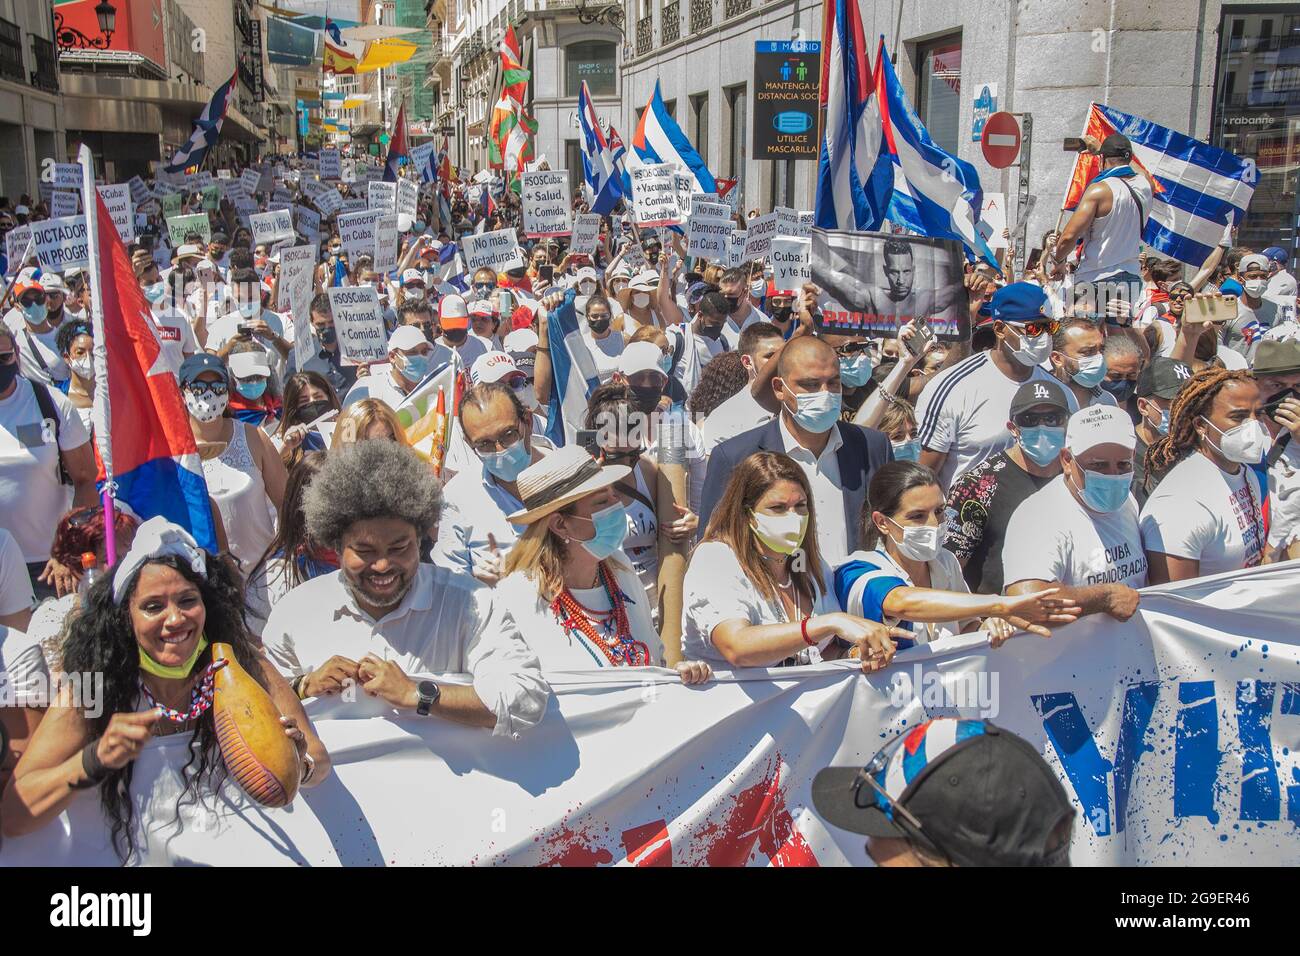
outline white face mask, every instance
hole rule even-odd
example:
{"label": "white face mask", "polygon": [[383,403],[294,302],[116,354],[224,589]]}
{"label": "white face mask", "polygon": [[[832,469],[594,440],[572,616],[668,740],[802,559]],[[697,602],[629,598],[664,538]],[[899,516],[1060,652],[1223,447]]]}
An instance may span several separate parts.
{"label": "white face mask", "polygon": [[581,294],[589,296],[595,293],[596,288],[596,284],[588,279],[579,283],[578,288]]}
{"label": "white face mask", "polygon": [[646,293],[637,293],[632,296],[632,302],[633,306],[639,309],[643,309],[648,307],[650,302],[650,296]]}
{"label": "white face mask", "polygon": [[530,384],[523,388],[516,390],[515,395],[527,410],[531,410],[537,407],[537,403],[534,384]]}
{"label": "white face mask", "polygon": [[773,550],[781,554],[793,554],[801,545],[807,530],[808,515],[791,511],[777,516],[754,510],[752,514],[752,527],[759,540]]}
{"label": "white face mask", "polygon": [[407,288],[404,292],[404,297],[406,301],[422,301],[425,297],[425,289],[413,287]]}
{"label": "white face mask", "polygon": [[1225,431],[1218,429],[1208,419],[1202,419],[1221,436],[1218,443],[1211,441],[1228,460],[1239,464],[1254,465],[1261,461],[1271,442],[1270,437],[1261,423],[1255,419],[1251,419]]}
{"label": "white face mask", "polygon": [[1026,367],[1038,366],[1047,361],[1051,354],[1053,345],[1051,334],[1045,332],[1034,338],[1025,337],[1019,330],[1014,330],[1019,339],[1020,345],[1012,353],[1017,362]]}
{"label": "white face mask", "polygon": [[188,412],[198,421],[204,423],[213,421],[222,415],[227,408],[228,400],[228,395],[216,395],[208,391],[196,395],[187,388],[184,392],[184,399]]}
{"label": "white face mask", "polygon": [[932,526],[902,526],[892,519],[886,519],[903,531],[902,541],[896,540],[900,553],[913,560],[927,562],[935,559],[946,538],[947,526],[943,524]]}
{"label": "white face mask", "polygon": [[84,380],[94,380],[94,368],[92,356],[86,355],[78,359],[68,363],[71,370]]}
{"label": "white face mask", "polygon": [[1243,282],[1243,287],[1246,293],[1253,297],[1260,297],[1267,287],[1267,280],[1259,279],[1254,279]]}

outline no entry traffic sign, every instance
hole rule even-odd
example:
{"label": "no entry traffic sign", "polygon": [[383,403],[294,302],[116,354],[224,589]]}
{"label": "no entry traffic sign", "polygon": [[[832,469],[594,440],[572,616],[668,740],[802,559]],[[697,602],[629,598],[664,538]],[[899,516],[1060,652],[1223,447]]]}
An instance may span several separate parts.
{"label": "no entry traffic sign", "polygon": [[998,112],[991,115],[985,123],[981,138],[982,152],[987,162],[995,168],[1007,168],[1015,162],[1021,146],[1021,131],[1015,116],[1007,112]]}

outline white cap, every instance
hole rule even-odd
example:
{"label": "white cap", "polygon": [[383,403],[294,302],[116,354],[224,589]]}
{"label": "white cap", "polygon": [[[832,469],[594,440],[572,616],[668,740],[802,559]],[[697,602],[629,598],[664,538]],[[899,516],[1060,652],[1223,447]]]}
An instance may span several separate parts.
{"label": "white cap", "polygon": [[539,337],[531,328],[522,328],[514,331],[506,336],[502,344],[505,351],[512,353],[522,353],[539,346]]}
{"label": "white cap", "polygon": [[40,282],[44,290],[48,294],[52,293],[66,295],[68,291],[66,284],[58,273],[46,272],[41,275]]}
{"label": "white cap", "polygon": [[425,283],[425,274],[420,270],[412,268],[408,268],[401,273],[401,282],[404,286],[414,282]]}
{"label": "white cap", "polygon": [[643,341],[632,343],[626,346],[619,358],[618,369],[620,373],[629,378],[635,374],[646,371],[653,371],[667,378],[659,364],[663,354],[660,348],[652,343]]}
{"label": "white cap", "polygon": [[175,255],[177,259],[189,257],[200,257],[204,255],[204,250],[198,244],[190,243],[185,243],[180,246]]}
{"label": "white cap", "polygon": [[1263,254],[1250,254],[1242,257],[1239,266],[1239,271],[1242,275],[1252,267],[1258,268],[1262,271],[1268,271],[1269,267],[1269,260]]}
{"label": "white cap", "polygon": [[466,318],[469,313],[463,296],[456,294],[447,294],[440,299],[440,318]]}
{"label": "white cap", "polygon": [[18,204],[15,208],[15,213],[18,215],[28,215],[30,211],[29,207],[23,204]]}
{"label": "white cap", "polygon": [[1136,437],[1134,427],[1128,413],[1116,406],[1106,405],[1094,405],[1079,410],[1070,417],[1067,424],[1066,445],[1071,454],[1077,456],[1102,444],[1117,444],[1131,451],[1136,447]]}
{"label": "white cap", "polygon": [[470,315],[475,316],[491,316],[496,314],[496,309],[492,300],[488,299],[479,299],[471,303],[468,310]]}
{"label": "white cap", "polygon": [[235,377],[241,379],[253,377],[270,377],[270,367],[266,351],[259,350],[236,353],[229,355],[227,363],[230,373]]}
{"label": "white cap", "polygon": [[596,271],[593,267],[585,266],[578,269],[575,274],[574,279],[575,284],[585,280],[598,281],[598,276]]}
{"label": "white cap", "polygon": [[481,355],[473,364],[470,373],[470,379],[472,386],[484,382],[497,382],[513,374],[523,374],[518,368],[513,358],[505,352],[494,350]]}
{"label": "white cap", "polygon": [[634,290],[645,291],[649,291],[657,288],[659,284],[659,275],[652,271],[646,270],[633,277],[629,283],[629,287]]}
{"label": "white cap", "polygon": [[430,345],[426,337],[418,326],[410,325],[399,326],[388,339],[388,351],[413,349],[422,345]]}

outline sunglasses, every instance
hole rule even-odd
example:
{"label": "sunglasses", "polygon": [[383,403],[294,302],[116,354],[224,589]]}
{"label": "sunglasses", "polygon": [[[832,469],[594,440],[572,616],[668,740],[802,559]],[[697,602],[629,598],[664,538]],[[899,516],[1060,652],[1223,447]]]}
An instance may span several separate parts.
{"label": "sunglasses", "polygon": [[[879,751],[856,775],[850,785],[854,792],[854,805],[863,808],[873,805],[889,809],[891,816],[896,815],[906,822],[914,831],[923,832],[923,826],[920,820],[904,806],[896,801],[876,779],[885,772],[892,758],[906,738],[906,734],[900,734]],[[864,783],[875,793],[869,803],[863,803],[859,796]]]}
{"label": "sunglasses", "polygon": [[1066,425],[1067,415],[1061,411],[1054,411],[1041,413],[1025,412],[1021,413],[1013,419],[1018,428],[1031,428],[1043,425],[1051,427],[1060,427]]}
{"label": "sunglasses", "polygon": [[36,293],[30,296],[24,296],[20,298],[20,303],[25,306],[40,304],[44,304],[47,296],[43,293]]}
{"label": "sunglasses", "polygon": [[844,344],[835,349],[836,353],[843,356],[851,355],[859,352],[868,351],[873,349],[873,343],[869,340],[862,340]]}
{"label": "sunglasses", "polygon": [[1045,333],[1055,335],[1059,329],[1060,323],[1056,320],[1036,320],[1025,322],[1006,322],[1019,331],[1022,330],[1028,337],[1035,338]]}
{"label": "sunglasses", "polygon": [[184,386],[186,390],[197,396],[207,392],[217,396],[226,395],[228,392],[228,384],[225,382],[201,382],[195,381]]}

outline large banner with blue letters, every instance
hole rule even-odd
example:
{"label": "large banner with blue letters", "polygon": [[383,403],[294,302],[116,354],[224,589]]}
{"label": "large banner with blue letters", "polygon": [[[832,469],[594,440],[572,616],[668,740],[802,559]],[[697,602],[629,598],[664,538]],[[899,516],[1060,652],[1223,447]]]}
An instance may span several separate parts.
{"label": "large banner with blue letters", "polygon": [[[1060,776],[1079,810],[1072,853],[1074,865],[1294,865],[1300,862],[1300,645],[1295,628],[1300,567],[1294,563],[1146,590],[1138,616],[1123,624],[1101,616],[1058,630],[1049,641],[1021,634],[996,651],[972,637],[904,652],[889,670],[866,678],[846,663],[722,674],[705,687],[684,687],[665,670],[551,674],[555,697],[543,724],[518,742],[439,722],[386,714],[368,698],[313,703],[309,709],[334,762],[332,775],[284,811],[255,807],[231,785],[197,802],[182,796],[179,771],[190,757],[183,738],[152,740],[137,762],[134,783],[143,862],[220,864],[825,865],[866,862],[861,838],[826,825],[810,808],[809,782],[826,764],[863,764],[886,739],[934,715],[985,716],[1031,740]],[[0,865],[115,864],[95,794],[80,794],[63,819],[34,835],[6,840]]]}

